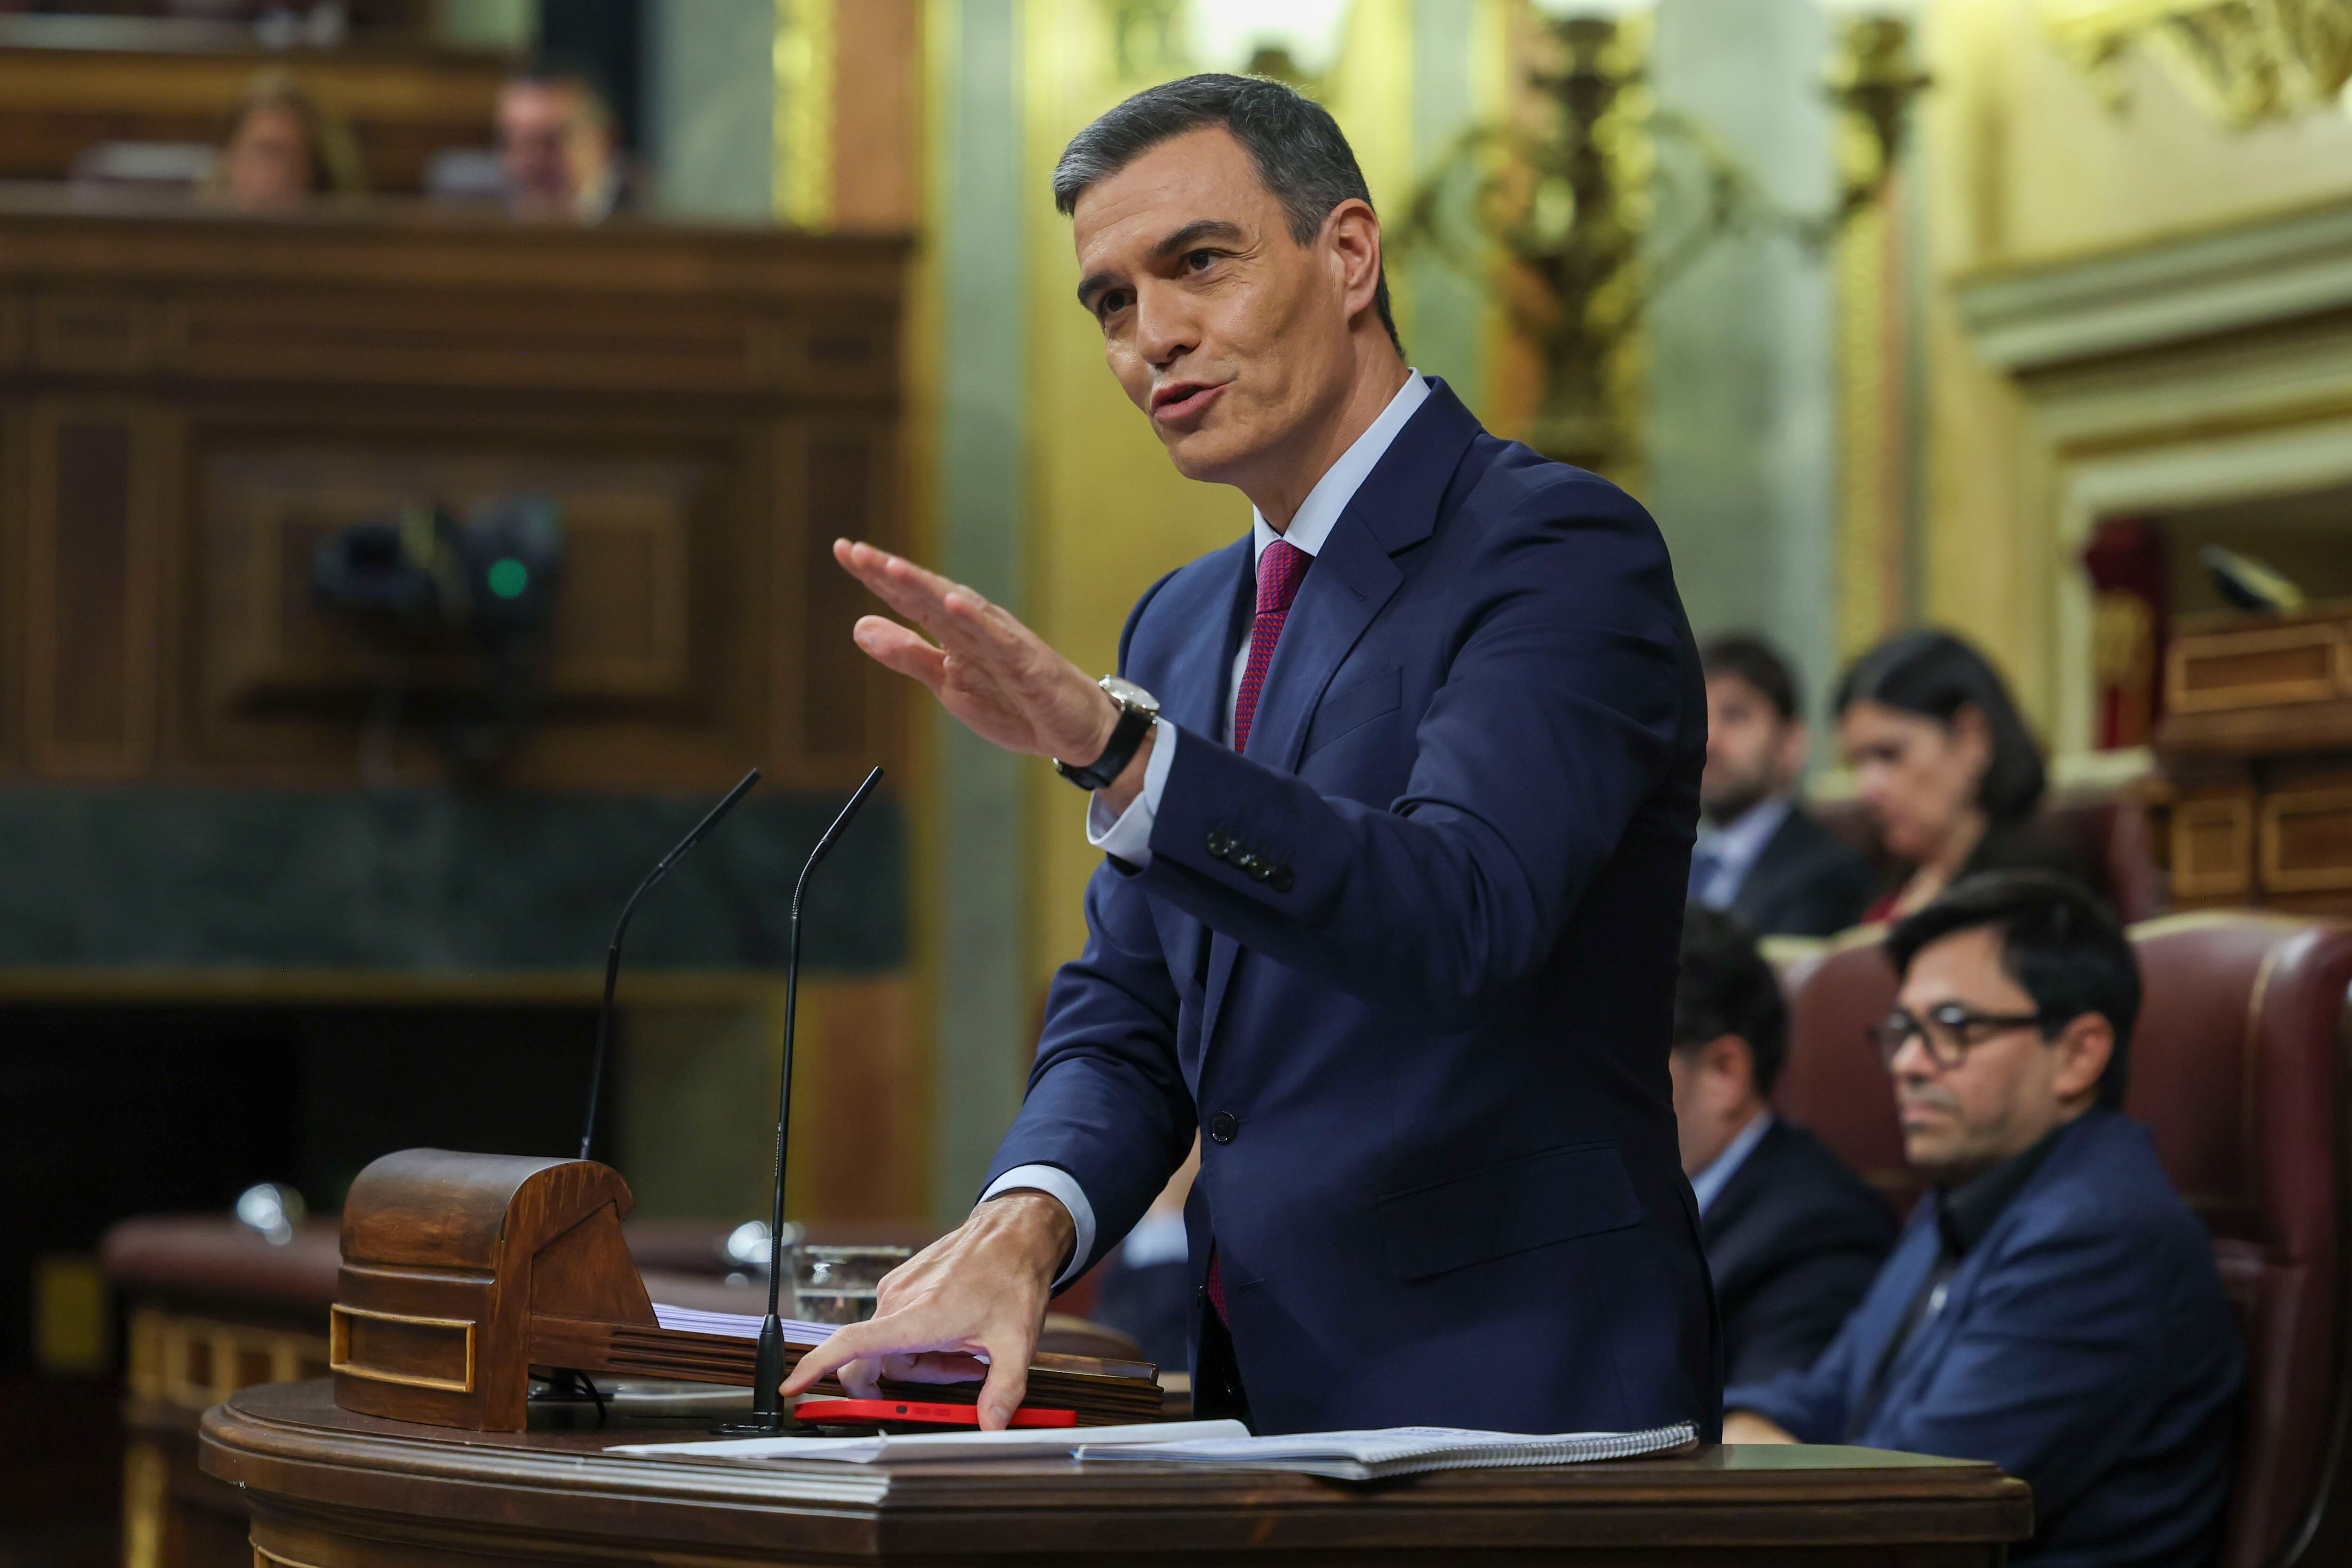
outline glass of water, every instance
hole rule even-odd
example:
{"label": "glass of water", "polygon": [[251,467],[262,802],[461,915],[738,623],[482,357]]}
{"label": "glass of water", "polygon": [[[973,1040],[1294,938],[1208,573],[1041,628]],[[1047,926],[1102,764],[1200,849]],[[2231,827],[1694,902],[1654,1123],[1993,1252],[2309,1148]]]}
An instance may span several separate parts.
{"label": "glass of water", "polygon": [[901,1246],[802,1246],[792,1254],[794,1315],[800,1321],[828,1324],[846,1324],[863,1321],[876,1315],[877,1288],[882,1277],[908,1258],[910,1250]]}

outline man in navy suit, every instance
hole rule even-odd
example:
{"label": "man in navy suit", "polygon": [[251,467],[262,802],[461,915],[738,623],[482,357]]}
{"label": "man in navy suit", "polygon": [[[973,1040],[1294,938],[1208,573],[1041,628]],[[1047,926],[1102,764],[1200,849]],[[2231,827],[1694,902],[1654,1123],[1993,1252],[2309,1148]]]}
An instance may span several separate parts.
{"label": "man in navy suit", "polygon": [[2140,985],[2134,951],[2105,905],[2076,882],[2046,873],[2017,870],[1969,877],[1894,928],[1886,948],[1903,979],[1896,1009],[1875,1033],[1895,1079],[1908,1159],[1937,1180],[1861,1305],[1811,1368],[1727,1392],[1726,1440],[1844,1443],[1992,1461],[2032,1486],[2036,1532],[2017,1560],[2056,1564],[2200,1564],[2211,1559],[2226,1496],[2243,1356],[2205,1230],[2168,1184],[2147,1131],[2119,1110]]}
{"label": "man in navy suit", "polygon": [[1690,878],[1691,899],[1711,909],[1728,910],[1756,935],[1827,936],[1855,923],[1869,901],[1874,878],[1866,860],[1809,814],[1795,796],[1810,743],[1793,676],[1783,658],[1752,634],[1732,633],[1711,638],[1700,648],[1708,707],[1707,754],[1701,792],[1702,823]]}
{"label": "man in navy suit", "polygon": [[1768,1099],[1787,1055],[1787,1010],[1776,974],[1737,920],[1702,906],[1686,911],[1676,993],[1672,1077],[1682,1157],[1700,1208],[1706,1252],[1722,1320],[1728,1382],[1750,1383],[1812,1363],[1866,1290],[1894,1241],[1896,1222],[1890,1207],[1811,1132],[1773,1112]]}
{"label": "man in navy suit", "polygon": [[1607,482],[1488,436],[1444,384],[1409,372],[1388,317],[1379,227],[1352,155],[1327,111],[1276,82],[1212,75],[1146,90],[1079,133],[1055,170],[1056,198],[1073,215],[1082,303],[1100,322],[1110,368],[1188,476],[1237,486],[1256,508],[1253,534],[1161,579],[1132,611],[1117,676],[1097,683],[980,595],[865,545],[839,544],[841,562],[922,631],[869,616],[856,634],[872,656],[924,681],[961,720],[1006,748],[1046,756],[1093,795],[1087,830],[1108,857],[1088,887],[1087,949],[1056,977],[1025,1101],[971,1219],[885,1282],[877,1313],[799,1363],[787,1393],[838,1365],[855,1388],[889,1374],[970,1379],[987,1357],[982,1421],[1001,1426],[1018,1400],[1048,1293],[1117,1245],[1202,1135],[1202,1163],[1187,1205],[1196,1406],[1276,1432],[1426,1423],[1535,1432],[1717,1425],[1720,1362],[1694,1203],[1678,1164],[1667,1065],[1676,948],[1704,752],[1703,681],[1659,533],[1638,504]]}

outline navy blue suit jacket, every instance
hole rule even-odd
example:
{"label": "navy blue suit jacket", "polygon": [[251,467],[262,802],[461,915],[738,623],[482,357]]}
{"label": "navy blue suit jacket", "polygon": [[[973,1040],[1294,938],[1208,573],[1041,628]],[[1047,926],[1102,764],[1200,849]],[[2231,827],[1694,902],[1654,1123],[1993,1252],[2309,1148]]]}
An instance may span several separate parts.
{"label": "navy blue suit jacket", "polygon": [[2169,1186],[2146,1130],[2116,1111],[2097,1110],[2063,1130],[2042,1163],[1958,1264],[1940,1311],[1925,1322],[1892,1368],[1876,1410],[1857,1425],[1854,1413],[1940,1250],[1933,1194],[1922,1201],[1869,1293],[1811,1368],[1727,1393],[1726,1405],[1769,1416],[1799,1438],[1992,1461],[2032,1487],[2036,1531],[2016,1559],[2047,1564],[2201,1564],[2211,1560],[2228,1486],[2243,1354],[2204,1228]]}
{"label": "navy blue suit jacket", "polygon": [[1213,1237],[1254,1424],[1271,1432],[1433,1423],[1521,1431],[1626,1429],[1719,1417],[1719,1354],[1694,1202],[1679,1167],[1667,1062],[1679,931],[1704,748],[1703,680],[1661,538],[1643,509],[1610,483],[1490,437],[1441,383],[1360,487],[1303,582],[1268,674],[1245,755],[1220,744],[1231,665],[1254,605],[1254,552],[1247,538],[1170,574],[1139,603],[1123,638],[1122,666],[1181,731],[1142,870],[1108,859],[1088,885],[1087,949],[1056,976],[1024,1105],[990,1173],[1036,1162],[1071,1172],[1096,1211],[1097,1256],[1130,1228],[1204,1127],[1203,1160],[1188,1210],[1197,1365],[1199,1290]]}
{"label": "navy blue suit jacket", "polygon": [[1723,1324],[1727,1381],[1750,1384],[1814,1362],[1868,1289],[1896,1236],[1893,1209],[1811,1132],[1776,1117],[1704,1213],[1704,1241]]}

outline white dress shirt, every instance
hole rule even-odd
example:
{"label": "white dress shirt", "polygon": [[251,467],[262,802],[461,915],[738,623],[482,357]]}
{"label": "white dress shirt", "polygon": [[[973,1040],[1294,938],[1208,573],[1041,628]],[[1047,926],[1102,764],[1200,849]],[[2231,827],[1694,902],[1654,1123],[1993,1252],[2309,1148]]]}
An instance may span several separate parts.
{"label": "white dress shirt", "polygon": [[[1310,556],[1318,555],[1359,489],[1408,421],[1430,395],[1429,383],[1414,369],[1387,406],[1314,486],[1285,531],[1277,531],[1253,508],[1253,535],[1256,558],[1279,537]],[[1139,795],[1115,818],[1097,795],[1090,798],[1087,827],[1091,845],[1140,870],[1150,864],[1150,840],[1180,732],[1168,720],[1155,721],[1156,736]],[[1093,1251],[1097,1226],[1090,1203],[1073,1177],[1059,1167],[1032,1164],[1008,1170],[989,1185],[981,1202],[1018,1188],[1043,1191],[1055,1197],[1071,1215],[1076,1234],[1072,1258],[1055,1285],[1064,1284]],[[1223,719],[1228,738],[1250,650],[1246,637],[1234,658]]]}
{"label": "white dress shirt", "polygon": [[1759,1112],[1707,1165],[1690,1178],[1699,1212],[1702,1215],[1754,1149],[1774,1120],[1769,1110]]}
{"label": "white dress shirt", "polygon": [[1701,824],[1694,851],[1695,858],[1712,855],[1716,865],[1712,875],[1691,889],[1692,898],[1710,909],[1726,910],[1733,903],[1763,851],[1794,808],[1790,796],[1773,795],[1754,805],[1729,824],[1717,827]]}

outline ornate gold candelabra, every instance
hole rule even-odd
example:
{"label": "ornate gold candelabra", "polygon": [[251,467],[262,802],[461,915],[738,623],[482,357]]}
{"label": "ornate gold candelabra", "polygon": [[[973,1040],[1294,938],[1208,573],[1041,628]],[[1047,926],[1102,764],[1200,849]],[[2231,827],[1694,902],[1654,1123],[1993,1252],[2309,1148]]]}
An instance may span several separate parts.
{"label": "ornate gold candelabra", "polygon": [[1838,200],[1824,212],[1801,212],[1776,202],[1722,139],[1696,117],[1654,108],[1644,74],[1647,26],[1638,16],[1549,18],[1542,26],[1551,57],[1529,68],[1530,111],[1521,122],[1477,126],[1462,136],[1414,194],[1402,230],[1403,249],[1430,248],[1492,292],[1541,357],[1545,386],[1527,435],[1538,450],[1584,468],[1622,472],[1631,453],[1639,330],[1654,300],[1713,247],[1735,237],[1784,234],[1816,254],[1879,198],[1898,159],[1911,105],[1929,81],[1912,63],[1908,26],[1899,18],[1869,16],[1846,24],[1823,85],[1833,103],[1862,130],[1863,156],[1847,160]]}

